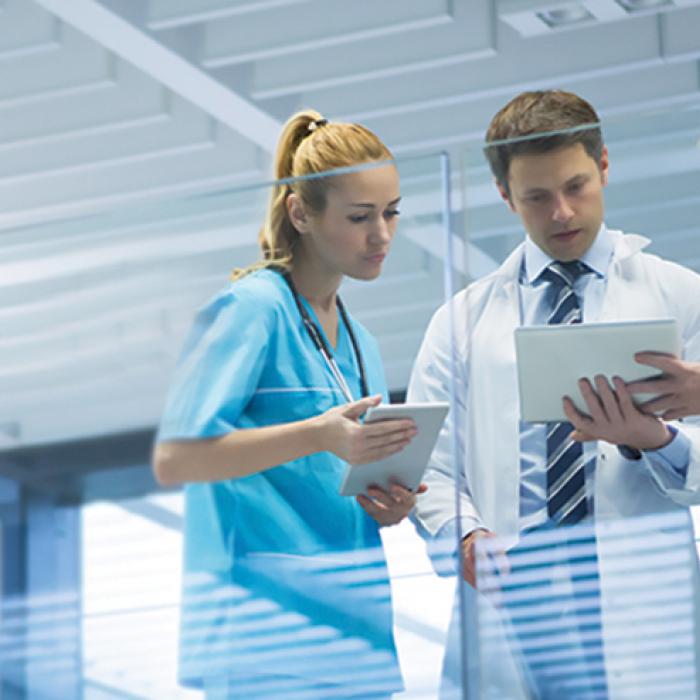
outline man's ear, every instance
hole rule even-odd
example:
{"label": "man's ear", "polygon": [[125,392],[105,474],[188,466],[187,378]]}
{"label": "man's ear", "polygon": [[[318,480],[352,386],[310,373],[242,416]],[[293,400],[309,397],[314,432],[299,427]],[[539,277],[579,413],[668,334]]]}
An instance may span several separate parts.
{"label": "man's ear", "polygon": [[306,234],[309,230],[309,222],[307,213],[303,202],[298,195],[294,193],[290,193],[285,200],[285,204],[288,216],[293,226],[301,234]]}
{"label": "man's ear", "polygon": [[608,150],[606,146],[603,146],[602,149],[599,170],[600,168],[602,185],[606,187],[608,183],[609,169],[609,163]]}
{"label": "man's ear", "polygon": [[515,209],[512,203],[510,196],[508,192],[502,183],[498,180],[494,178],[494,182],[498,190],[500,195],[511,211],[515,213]]}

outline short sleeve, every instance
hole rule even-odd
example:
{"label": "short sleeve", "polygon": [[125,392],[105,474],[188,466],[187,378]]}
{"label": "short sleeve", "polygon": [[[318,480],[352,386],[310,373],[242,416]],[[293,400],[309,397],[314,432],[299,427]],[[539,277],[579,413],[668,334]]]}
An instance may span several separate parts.
{"label": "short sleeve", "polygon": [[274,326],[275,309],[271,303],[257,297],[248,289],[235,290],[235,286],[222,293],[198,313],[177,365],[158,432],[157,441],[219,437],[235,429],[237,420],[254,394],[262,373]]}

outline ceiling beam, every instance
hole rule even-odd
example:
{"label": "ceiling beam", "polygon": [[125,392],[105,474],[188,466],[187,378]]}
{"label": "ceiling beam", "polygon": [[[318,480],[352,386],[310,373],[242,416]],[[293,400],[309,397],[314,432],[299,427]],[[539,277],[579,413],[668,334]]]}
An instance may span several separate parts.
{"label": "ceiling beam", "polygon": [[182,97],[196,105],[215,119],[239,133],[269,153],[273,153],[281,124],[267,113],[214,79],[209,75],[163,45],[143,31],[94,0],[34,0],[41,6],[64,22],[76,28]]}

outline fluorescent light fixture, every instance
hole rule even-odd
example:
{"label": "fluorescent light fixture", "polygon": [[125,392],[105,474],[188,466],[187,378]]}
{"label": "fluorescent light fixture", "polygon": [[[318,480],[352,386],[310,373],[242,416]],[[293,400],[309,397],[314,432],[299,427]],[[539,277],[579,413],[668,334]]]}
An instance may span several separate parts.
{"label": "fluorescent light fixture", "polygon": [[543,10],[536,13],[537,17],[541,19],[546,25],[552,28],[558,28],[568,26],[589,20],[594,19],[594,16],[584,7],[576,3],[568,3],[568,4]]}
{"label": "fluorescent light fixture", "polygon": [[509,25],[523,37],[531,37],[558,31],[628,19],[634,16],[700,6],[700,0],[569,0],[565,2],[561,0],[497,0],[498,15],[501,20]]}
{"label": "fluorescent light fixture", "polygon": [[622,6],[627,12],[634,12],[644,10],[648,10],[672,6],[674,4],[672,0],[616,0],[618,4]]}

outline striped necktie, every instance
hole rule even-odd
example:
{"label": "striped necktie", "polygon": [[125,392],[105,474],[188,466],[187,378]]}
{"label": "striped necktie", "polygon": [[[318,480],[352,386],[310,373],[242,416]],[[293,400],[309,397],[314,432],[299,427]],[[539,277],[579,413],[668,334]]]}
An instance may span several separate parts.
{"label": "striped necktie", "polygon": [[[574,428],[570,422],[547,423],[547,459],[546,463],[548,516],[556,525],[572,525],[582,520],[589,512],[586,495],[583,448],[581,444],[570,439],[569,435]],[[565,262],[552,262],[542,274],[543,278],[549,281],[555,290],[553,307],[547,321],[548,324],[567,324],[580,323],[582,319],[582,310],[573,287],[576,279],[592,270],[579,261]]]}

